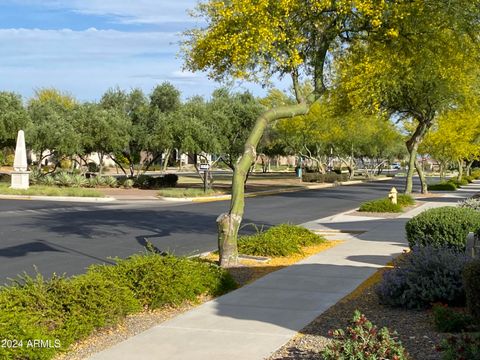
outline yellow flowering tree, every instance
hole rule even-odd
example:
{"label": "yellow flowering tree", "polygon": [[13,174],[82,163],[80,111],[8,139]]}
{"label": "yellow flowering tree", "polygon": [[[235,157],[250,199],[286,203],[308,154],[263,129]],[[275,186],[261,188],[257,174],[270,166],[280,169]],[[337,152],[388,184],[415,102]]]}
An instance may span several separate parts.
{"label": "yellow flowering tree", "polygon": [[352,103],[374,112],[382,109],[397,119],[406,119],[415,125],[406,143],[409,154],[409,164],[405,192],[409,194],[412,190],[412,178],[416,168],[421,180],[423,193],[427,193],[427,186],[423,172],[417,161],[418,148],[428,131],[435,123],[438,117],[447,111],[461,107],[477,87],[479,63],[478,42],[478,19],[480,12],[480,2],[476,0],[414,0],[390,2],[397,5],[389,7],[390,13],[381,26],[384,31],[371,34],[366,38],[358,38],[344,51],[346,55],[337,62],[338,80],[342,87],[348,92]]}
{"label": "yellow flowering tree", "polygon": [[[268,110],[258,118],[245,145],[243,155],[237,160],[232,183],[232,197],[230,211],[218,217],[220,266],[230,266],[237,263],[237,236],[244,212],[244,181],[250,167],[256,156],[256,148],[268,124],[279,119],[290,118],[307,113],[312,103],[321,97],[326,88],[325,68],[330,59],[326,54],[343,40],[348,39],[359,30],[370,31],[380,25],[387,0],[232,0],[228,1],[210,0],[198,5],[194,14],[203,20],[204,26],[187,32],[184,47],[186,69],[193,71],[206,71],[212,79],[222,80],[236,78],[268,84],[273,76],[291,77],[297,104],[274,107]],[[307,76],[313,84],[313,93],[304,95],[299,84],[302,76]]]}

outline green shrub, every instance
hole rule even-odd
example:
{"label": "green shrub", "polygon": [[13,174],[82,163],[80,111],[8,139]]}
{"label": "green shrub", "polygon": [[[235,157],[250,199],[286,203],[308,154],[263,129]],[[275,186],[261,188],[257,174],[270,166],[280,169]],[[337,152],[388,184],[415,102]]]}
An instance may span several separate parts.
{"label": "green shrub", "polygon": [[263,232],[259,232],[255,235],[243,236],[238,239],[238,251],[242,254],[260,256],[269,256],[276,257],[302,253],[302,247],[323,243],[326,240],[321,236],[316,234],[305,228],[293,225],[286,224],[282,224],[270,228]]}
{"label": "green shrub", "polygon": [[[73,342],[89,335],[96,328],[113,325],[128,314],[140,310],[145,306],[152,308],[164,305],[174,305],[187,301],[196,301],[199,295],[205,294],[218,295],[235,288],[235,283],[225,271],[215,265],[197,260],[152,254],[146,255],[135,255],[125,260],[119,260],[117,265],[98,265],[90,267],[86,274],[68,278],[55,276],[47,281],[40,275],[34,278],[24,275],[10,285],[0,289],[0,326],[2,338],[23,340],[25,344],[19,348],[0,347],[0,359],[52,359],[57,352],[66,350]],[[47,348],[26,347],[26,341],[34,339],[50,340],[53,345],[57,339],[59,347]]]}
{"label": "green shrub", "polygon": [[459,180],[456,178],[451,178],[453,179],[449,179],[448,182],[449,183],[456,184],[454,185],[458,188],[459,187],[468,185],[469,183],[467,179],[463,178],[460,180]]}
{"label": "green shrub", "polygon": [[68,159],[63,159],[61,160],[60,161],[60,168],[63,169],[67,170],[71,169],[72,165],[72,161]]}
{"label": "green shrub", "polygon": [[133,187],[134,185],[134,180],[130,179],[126,179],[123,183],[123,185],[122,185],[124,188],[129,189]]}
{"label": "green shrub", "polygon": [[441,182],[443,183],[432,184],[428,184],[428,190],[431,191],[453,191],[457,190],[457,186],[455,183],[451,182]]}
{"label": "green shrub", "polygon": [[469,312],[475,319],[480,324],[480,261],[478,258],[477,260],[470,262],[465,268],[463,272],[463,280],[465,288],[466,296],[466,300],[467,308]]}
{"label": "green shrub", "polygon": [[388,212],[393,213],[402,212],[402,206],[399,204],[394,204],[387,198],[383,198],[381,199],[373,200],[362,203],[359,209],[360,212]]}
{"label": "green shrub", "polygon": [[5,156],[4,160],[4,164],[7,166],[13,166],[14,162],[15,155],[13,154],[9,154]]}
{"label": "green shrub", "polygon": [[386,327],[379,329],[374,325],[362,314],[356,310],[351,324],[346,331],[340,329],[330,332],[334,339],[325,349],[322,354],[324,360],[363,360],[386,359],[407,360],[408,356],[400,341],[396,339],[395,333],[391,333]]}
{"label": "green shrub", "polygon": [[466,242],[466,238],[469,232],[477,230],[480,226],[480,214],[476,211],[468,208],[448,207],[441,207],[427,210],[421,213],[408,221],[406,225],[406,234],[410,246],[419,245],[449,246],[459,249],[465,249]]}
{"label": "green shrub", "polygon": [[117,187],[118,183],[116,178],[112,176],[106,176],[108,177],[104,177],[104,182],[105,186],[111,187],[112,188]]}
{"label": "green shrub", "polygon": [[470,176],[474,179],[479,179],[480,177],[480,169],[476,169],[471,171],[471,175]]}
{"label": "green shrub", "polygon": [[415,204],[415,200],[411,195],[405,194],[398,194],[397,197],[397,204],[398,204],[403,207],[416,205]]}
{"label": "green shrub", "polygon": [[302,173],[302,181],[305,182],[329,183],[341,182],[348,181],[349,177],[349,174],[338,174],[334,172],[322,174],[320,173],[309,173],[306,172]]}
{"label": "green shrub", "polygon": [[437,349],[437,350],[442,352],[442,360],[480,360],[480,333],[474,334],[466,334],[464,333],[458,336],[452,336],[447,339],[443,340],[441,344]]}
{"label": "green shrub", "polygon": [[99,165],[94,162],[89,162],[87,165],[88,169],[88,172],[99,172]]}
{"label": "green shrub", "polygon": [[93,266],[89,271],[101,274],[117,283],[126,284],[133,292],[142,305],[151,308],[156,308],[166,305],[177,305],[185,301],[195,301],[199,295],[205,294],[218,296],[236,287],[230,275],[215,265],[197,260],[169,256],[163,256],[156,254],[134,255],[126,260],[116,259],[116,266],[100,265]]}
{"label": "green shrub", "polygon": [[11,176],[8,174],[0,174],[0,182],[3,183],[11,183]]}
{"label": "green shrub", "polygon": [[423,247],[414,247],[412,251],[395,260],[392,269],[385,272],[380,283],[376,287],[376,292],[381,303],[394,307],[412,308],[416,309],[427,308],[437,302],[453,305],[463,304],[465,297],[465,293],[462,278],[462,272],[467,261],[466,255],[449,248],[427,246]]}
{"label": "green shrub", "polygon": [[67,187],[71,187],[73,183],[73,181],[72,176],[65,172],[59,172],[54,176],[55,182],[58,186]]}
{"label": "green shrub", "polygon": [[447,332],[451,333],[463,331],[469,328],[473,323],[473,319],[468,315],[464,313],[457,310],[451,308],[446,305],[442,304],[434,304],[432,309],[434,321],[435,329],[441,332]]}
{"label": "green shrub", "polygon": [[472,183],[475,179],[473,176],[464,176],[464,178],[468,183]]}
{"label": "green shrub", "polygon": [[86,187],[88,183],[88,181],[83,175],[77,174],[71,176],[71,186],[74,187],[78,188],[81,187]]}
{"label": "green shrub", "polygon": [[175,174],[168,174],[161,176],[157,177],[153,177],[148,175],[142,175],[138,176],[135,180],[134,186],[139,188],[146,189],[157,189],[162,188],[175,187],[178,181],[178,176]]}
{"label": "green shrub", "polygon": [[132,312],[142,308],[129,289],[124,286],[114,283],[108,279],[90,274],[70,278],[56,277],[46,281],[40,274],[35,278],[24,276],[14,286],[4,287],[0,290],[0,322],[2,326],[2,334],[3,338],[22,340],[26,343],[30,340],[36,339],[49,340],[53,343],[59,341],[60,348],[30,348],[25,345],[19,348],[0,348],[0,357],[11,359],[51,359],[57,350],[66,350],[71,343],[86,336],[92,332],[94,328],[112,324],[119,319]]}
{"label": "green shrub", "polygon": [[42,185],[48,186],[52,186],[56,185],[56,180],[54,176],[50,175],[45,175],[39,179],[39,183]]}

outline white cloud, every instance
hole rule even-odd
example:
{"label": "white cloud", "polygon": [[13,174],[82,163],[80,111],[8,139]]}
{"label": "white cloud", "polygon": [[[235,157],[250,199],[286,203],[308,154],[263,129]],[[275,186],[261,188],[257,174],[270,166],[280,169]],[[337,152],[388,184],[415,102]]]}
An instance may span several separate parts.
{"label": "white cloud", "polygon": [[70,92],[83,100],[98,99],[105,90],[116,85],[126,88],[140,87],[149,92],[158,82],[169,81],[181,89],[185,96],[190,96],[198,93],[207,95],[216,85],[201,74],[183,73],[181,61],[177,57],[178,45],[178,36],[173,33],[147,32],[129,32],[89,29],[84,31],[60,30],[0,29],[0,41],[2,53],[0,57],[0,89],[5,90],[13,90],[28,96],[32,93],[33,88],[53,86]]}
{"label": "white cloud", "polygon": [[192,10],[197,5],[197,0],[98,0],[14,0],[18,3],[28,3],[43,6],[48,6],[58,8],[69,9],[79,13],[95,15],[106,15],[116,17],[118,21],[123,23],[150,24],[154,24],[168,22],[180,22],[193,21],[187,13],[187,9]]}

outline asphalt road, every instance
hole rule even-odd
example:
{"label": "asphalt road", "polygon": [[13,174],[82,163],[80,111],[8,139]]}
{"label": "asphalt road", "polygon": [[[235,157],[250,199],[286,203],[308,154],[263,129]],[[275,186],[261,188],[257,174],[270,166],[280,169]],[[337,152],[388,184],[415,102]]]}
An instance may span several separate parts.
{"label": "asphalt road", "polygon": [[[216,217],[227,210],[229,201],[184,204],[159,202],[122,204],[116,203],[93,204],[56,202],[0,200],[0,283],[4,283],[7,278],[25,272],[33,274],[35,266],[41,274],[49,276],[53,273],[70,275],[83,272],[92,263],[111,262],[110,257],[125,257],[144,250],[145,238],[162,251],[169,251],[181,255],[190,255],[216,249]],[[403,189],[403,179],[392,179],[386,181],[280,194],[273,196],[251,198],[246,200],[246,210],[243,224],[252,223],[269,226],[285,222],[298,224],[353,209],[366,200],[385,196],[393,185]],[[252,231],[253,227],[247,225],[242,232]]]}

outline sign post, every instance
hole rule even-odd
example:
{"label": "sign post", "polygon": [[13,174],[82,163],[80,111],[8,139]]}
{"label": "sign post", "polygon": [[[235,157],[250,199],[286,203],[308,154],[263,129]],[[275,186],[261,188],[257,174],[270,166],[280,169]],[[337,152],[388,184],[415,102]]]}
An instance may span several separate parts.
{"label": "sign post", "polygon": [[208,188],[208,174],[210,166],[209,164],[200,164],[200,170],[203,170],[204,172],[204,193],[206,193]]}

